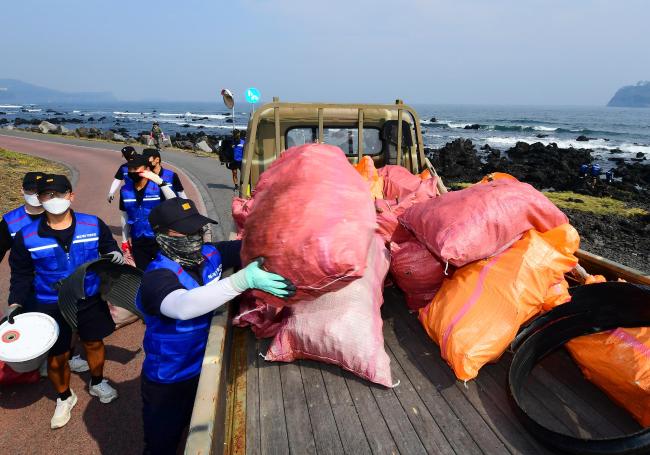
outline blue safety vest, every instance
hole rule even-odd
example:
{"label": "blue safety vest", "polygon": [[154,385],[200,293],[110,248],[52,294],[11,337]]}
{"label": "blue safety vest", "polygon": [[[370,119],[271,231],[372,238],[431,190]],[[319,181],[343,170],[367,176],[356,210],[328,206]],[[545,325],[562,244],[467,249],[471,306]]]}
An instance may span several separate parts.
{"label": "blue safety vest", "polygon": [[[39,236],[38,231],[41,220],[36,220],[22,229],[24,244],[31,256],[35,268],[34,286],[37,302],[44,304],[56,304],[58,300],[58,291],[53,287],[56,282],[69,276],[81,265],[99,257],[99,225],[97,216],[74,212],[75,226],[72,242],[67,254],[54,238]],[[84,284],[86,297],[94,296],[99,292],[100,278],[93,272],[87,272]]]}
{"label": "blue safety vest", "polygon": [[235,161],[241,162],[243,158],[243,154],[245,142],[245,140],[241,139],[240,140],[239,144],[235,145],[233,152],[233,156]]}
{"label": "blue safety vest", "polygon": [[168,184],[173,188],[174,192],[176,192],[176,188],[173,187],[173,182],[175,173],[171,170],[162,168],[161,171],[160,175],[159,175],[162,180]]}
{"label": "blue safety vest", "polygon": [[15,237],[16,233],[26,226],[30,224],[34,221],[26,211],[24,206],[21,206],[5,214],[2,218],[6,221],[8,228],[10,234],[12,238]]}
{"label": "blue safety vest", "polygon": [[[143,373],[149,380],[164,383],[174,383],[189,379],[200,374],[204,352],[207,342],[211,318],[211,313],[187,320],[178,320],[160,315],[148,315],[142,305],[140,293],[139,292],[135,302],[143,314],[146,327],[143,344],[145,355],[143,366]],[[176,274],[181,285],[189,290],[200,286],[178,263],[176,263],[159,252],[156,258],[148,266],[145,273],[158,269],[167,269]],[[206,258],[201,271],[204,284],[220,279],[222,270],[221,258],[217,249],[210,245],[203,245],[202,254]]]}
{"label": "blue safety vest", "polygon": [[120,173],[121,171],[124,180],[126,180],[128,176],[128,162],[120,166],[119,171]]}
{"label": "blue safety vest", "polygon": [[130,234],[133,239],[145,237],[154,238],[154,233],[148,219],[150,213],[155,207],[161,203],[161,190],[155,183],[148,181],[146,185],[142,201],[139,204],[136,197],[136,192],[132,179],[126,179],[124,184],[121,189],[121,197],[127,216],[127,222],[130,226]]}

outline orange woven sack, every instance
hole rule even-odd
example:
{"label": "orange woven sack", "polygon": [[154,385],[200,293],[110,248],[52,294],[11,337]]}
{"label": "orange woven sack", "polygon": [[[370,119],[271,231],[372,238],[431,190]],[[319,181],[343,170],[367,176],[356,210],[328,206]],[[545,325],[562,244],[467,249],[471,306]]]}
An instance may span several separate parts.
{"label": "orange woven sack", "polygon": [[581,369],[586,378],[603,390],[611,399],[630,412],[637,421],[644,427],[650,427],[650,326],[641,328],[620,328],[610,331],[576,338],[565,344],[568,350]]}
{"label": "orange woven sack", "polygon": [[483,177],[483,179],[478,183],[487,183],[495,180],[499,180],[501,179],[518,181],[515,177],[509,174],[500,172],[494,172]]}
{"label": "orange woven sack", "polygon": [[574,268],[578,261],[573,254],[579,247],[579,235],[570,224],[563,224],[544,233],[530,230],[507,250],[491,258],[469,264],[455,271],[451,279],[446,279],[430,304],[420,310],[419,319],[430,337],[439,344],[442,356],[452,368],[459,379],[469,380],[477,376],[479,369],[487,363],[498,359],[515,337],[521,325],[540,312],[549,287],[562,280],[563,274]]}
{"label": "orange woven sack", "polygon": [[383,193],[384,179],[383,177],[379,176],[377,169],[375,168],[373,159],[369,156],[363,156],[360,162],[354,166],[361,176],[368,182],[372,196],[376,199],[383,199],[384,197]]}

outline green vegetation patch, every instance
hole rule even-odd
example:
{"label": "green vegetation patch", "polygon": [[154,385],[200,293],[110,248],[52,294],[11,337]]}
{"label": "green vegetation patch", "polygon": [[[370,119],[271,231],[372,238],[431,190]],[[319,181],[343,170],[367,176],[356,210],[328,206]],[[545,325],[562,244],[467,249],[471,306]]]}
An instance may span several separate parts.
{"label": "green vegetation patch", "polygon": [[556,206],[562,209],[571,209],[599,215],[614,215],[628,217],[647,215],[647,211],[641,208],[628,206],[625,202],[608,197],[596,197],[567,191],[565,192],[543,192]]}
{"label": "green vegetation patch", "polygon": [[71,174],[68,168],[58,163],[41,158],[15,152],[0,148],[0,173],[2,176],[2,187],[0,193],[0,214],[6,212],[23,204],[24,200],[21,193],[22,181],[25,173],[31,171],[39,171],[47,173],[54,173],[67,175],[70,179]]}

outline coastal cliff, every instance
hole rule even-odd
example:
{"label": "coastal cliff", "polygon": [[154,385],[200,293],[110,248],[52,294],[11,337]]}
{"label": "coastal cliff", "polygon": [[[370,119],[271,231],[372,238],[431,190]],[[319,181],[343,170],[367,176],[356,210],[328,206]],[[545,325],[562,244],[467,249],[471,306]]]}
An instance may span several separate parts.
{"label": "coastal cliff", "polygon": [[619,89],[608,103],[607,107],[650,107],[650,81],[639,81],[636,85],[626,86]]}

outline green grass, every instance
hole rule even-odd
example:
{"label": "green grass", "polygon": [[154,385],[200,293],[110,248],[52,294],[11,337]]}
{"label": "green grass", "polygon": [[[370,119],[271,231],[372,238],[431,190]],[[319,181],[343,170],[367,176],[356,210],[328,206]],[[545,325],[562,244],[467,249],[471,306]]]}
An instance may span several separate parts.
{"label": "green grass", "polygon": [[562,192],[543,192],[555,205],[562,209],[571,209],[599,215],[614,215],[626,217],[632,217],[649,214],[646,210],[636,207],[630,207],[625,202],[608,197],[597,197],[575,193],[573,192],[566,191]]}
{"label": "green grass", "polygon": [[2,176],[2,187],[0,193],[0,213],[4,213],[23,204],[24,200],[21,193],[22,181],[25,173],[31,171],[39,171],[47,173],[56,173],[71,176],[69,169],[61,164],[29,155],[19,153],[0,148],[0,173]]}

